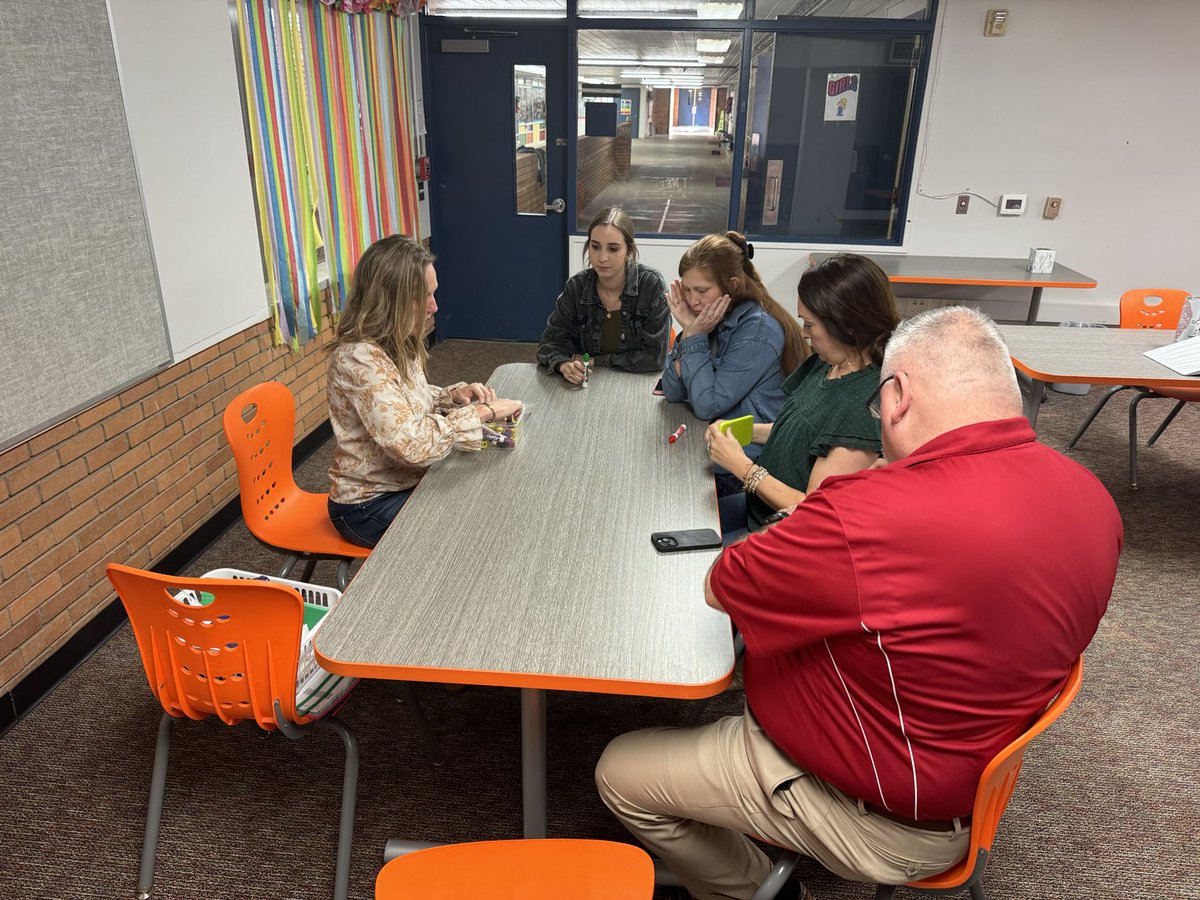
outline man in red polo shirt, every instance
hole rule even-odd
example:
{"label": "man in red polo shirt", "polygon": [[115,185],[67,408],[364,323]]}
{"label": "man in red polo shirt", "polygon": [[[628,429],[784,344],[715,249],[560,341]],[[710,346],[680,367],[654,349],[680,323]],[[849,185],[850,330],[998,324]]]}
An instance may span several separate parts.
{"label": "man in red polo shirt", "polygon": [[974,789],[987,762],[1028,726],[1059,690],[1069,667],[1091,640],[1111,594],[1122,538],[1120,517],[1105,487],[1081,466],[1040,444],[1021,413],[1021,397],[1006,349],[992,321],[974,310],[955,306],[902,322],[888,345],[880,389],[869,405],[880,418],[887,467],[827,479],[785,521],[724,550],[704,585],[708,604],[728,612],[744,638],[745,714],[693,729],[649,729],[613,740],[596,768],[600,795],[626,826],[670,867],[697,898],[749,898],[770,870],[768,858],[745,834],[806,853],[843,878],[897,884],[944,871],[966,853]]}

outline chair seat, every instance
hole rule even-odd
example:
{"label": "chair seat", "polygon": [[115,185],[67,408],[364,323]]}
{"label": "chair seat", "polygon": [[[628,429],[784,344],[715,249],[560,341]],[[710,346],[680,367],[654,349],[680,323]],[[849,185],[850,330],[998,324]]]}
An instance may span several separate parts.
{"label": "chair seat", "polygon": [[1200,401],[1200,387],[1195,388],[1155,388],[1154,393],[1160,397],[1184,401]]}
{"label": "chair seat", "polygon": [[286,494],[281,503],[287,510],[287,515],[258,516],[254,521],[247,515],[247,527],[259,539],[275,547],[295,553],[366,559],[371,549],[346,541],[333,525],[328,513],[328,495],[312,493],[297,489]]}
{"label": "chair seat", "polygon": [[643,850],[630,844],[593,840],[541,840],[478,841],[433,847],[393,859],[378,873],[375,900],[473,900],[486,897],[490,900],[608,900],[651,900],[654,888],[653,862]]}

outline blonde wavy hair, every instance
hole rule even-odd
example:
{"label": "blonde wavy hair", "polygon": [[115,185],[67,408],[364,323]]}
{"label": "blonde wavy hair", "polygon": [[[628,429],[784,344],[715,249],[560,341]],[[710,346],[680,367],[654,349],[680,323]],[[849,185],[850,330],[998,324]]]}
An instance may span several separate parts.
{"label": "blonde wavy hair", "polygon": [[403,379],[409,382],[414,374],[425,370],[428,358],[425,343],[425,301],[427,296],[426,269],[436,260],[432,253],[419,242],[405,235],[393,235],[377,240],[364,252],[355,269],[348,298],[329,350],[346,343],[372,342],[378,345],[396,365]]}

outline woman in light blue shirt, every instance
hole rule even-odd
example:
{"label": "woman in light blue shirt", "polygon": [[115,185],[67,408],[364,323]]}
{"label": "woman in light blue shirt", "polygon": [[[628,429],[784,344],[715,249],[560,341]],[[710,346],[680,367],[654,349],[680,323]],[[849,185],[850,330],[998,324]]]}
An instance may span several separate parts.
{"label": "woman in light blue shirt", "polygon": [[697,416],[708,421],[753,415],[757,422],[774,422],[784,402],[783,379],[807,357],[798,320],[771,297],[752,262],[753,248],[740,233],[731,231],[723,235],[709,235],[695,242],[684,254],[679,263],[679,278],[673,282],[668,299],[672,313],[681,326],[663,373],[662,387],[666,400],[688,403]]}

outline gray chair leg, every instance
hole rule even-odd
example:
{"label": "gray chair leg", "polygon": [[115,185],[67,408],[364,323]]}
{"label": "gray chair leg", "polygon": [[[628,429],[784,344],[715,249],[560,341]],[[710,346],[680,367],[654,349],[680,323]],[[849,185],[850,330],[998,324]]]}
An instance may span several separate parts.
{"label": "gray chair leg", "polygon": [[136,895],[139,900],[147,900],[151,895],[155,863],[156,849],[163,807],[172,727],[174,719],[170,714],[164,712],[159,725],[145,828],[142,854]]}
{"label": "gray chair leg", "polygon": [[345,591],[349,581],[349,569],[351,564],[351,560],[347,558],[343,558],[339,560],[337,568],[337,582],[339,591]]}
{"label": "gray chair leg", "polygon": [[781,853],[767,877],[759,886],[752,896],[751,900],[773,900],[792,874],[800,856],[796,851],[786,850]]}
{"label": "gray chair leg", "polygon": [[1180,400],[1159,426],[1148,441],[1146,446],[1152,446],[1184,407],[1188,401]]}
{"label": "gray chair leg", "polygon": [[420,704],[412,684],[408,682],[388,682],[389,686],[409,708],[417,732],[428,752],[434,765],[442,765],[444,761],[444,756],[441,750]]}
{"label": "gray chair leg", "polygon": [[346,756],[344,773],[337,858],[335,872],[334,900],[346,900],[348,895],[349,875],[356,800],[356,793],[360,758],[358,741],[353,731],[337,718],[333,716],[317,721],[316,725],[336,731],[344,744]]}
{"label": "gray chair leg", "polygon": [[898,887],[897,885],[877,885],[875,900],[891,900],[895,893]]}
{"label": "gray chair leg", "polygon": [[982,878],[978,878],[969,885],[971,897],[975,900],[987,900],[985,890],[984,890]]}
{"label": "gray chair leg", "polygon": [[318,560],[316,557],[308,557],[302,576],[300,579],[302,582],[311,583],[314,571]]}
{"label": "gray chair leg", "polygon": [[1067,449],[1073,449],[1078,441],[1110,399],[1117,393],[1123,390],[1131,389],[1135,386],[1117,386],[1112,388],[1104,394],[1090,413],[1067,445]]}
{"label": "gray chair leg", "polygon": [[287,578],[289,573],[300,559],[298,554],[292,553],[287,556],[284,563],[279,572],[278,577]]}

